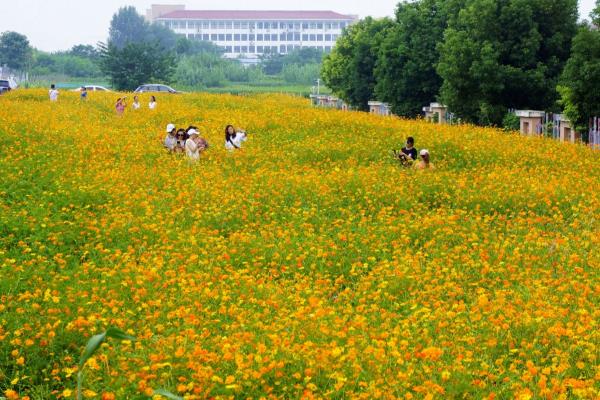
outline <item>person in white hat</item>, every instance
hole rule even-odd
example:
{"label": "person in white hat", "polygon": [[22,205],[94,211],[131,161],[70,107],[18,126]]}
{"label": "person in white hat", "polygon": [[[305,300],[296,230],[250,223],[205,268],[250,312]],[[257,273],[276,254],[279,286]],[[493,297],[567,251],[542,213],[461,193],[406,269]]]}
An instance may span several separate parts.
{"label": "person in white hat", "polygon": [[434,169],[434,165],[430,162],[430,154],[428,150],[423,148],[420,152],[421,161],[417,163],[415,163],[415,168],[420,170],[427,169]]}
{"label": "person in white hat", "polygon": [[174,124],[168,124],[166,129],[167,135],[165,139],[164,140],[164,146],[169,152],[173,152],[175,148],[177,143],[176,132],[176,128]]}
{"label": "person in white hat", "polygon": [[189,159],[193,161],[199,160],[201,152],[205,150],[209,146],[205,139],[200,138],[198,130],[193,128],[188,130],[189,137],[185,143],[185,147],[186,153]]}

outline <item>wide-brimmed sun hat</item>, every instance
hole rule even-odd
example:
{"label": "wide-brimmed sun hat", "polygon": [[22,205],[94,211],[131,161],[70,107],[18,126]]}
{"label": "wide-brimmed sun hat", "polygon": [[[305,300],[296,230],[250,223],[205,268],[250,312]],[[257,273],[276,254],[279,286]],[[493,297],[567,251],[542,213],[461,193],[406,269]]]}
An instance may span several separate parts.
{"label": "wide-brimmed sun hat", "polygon": [[168,124],[166,130],[167,133],[169,133],[173,131],[176,127],[174,124]]}
{"label": "wide-brimmed sun hat", "polygon": [[188,135],[199,135],[199,132],[195,129],[191,129],[188,131]]}
{"label": "wide-brimmed sun hat", "polygon": [[423,149],[420,151],[420,155],[423,156],[429,155],[429,151],[427,149]]}

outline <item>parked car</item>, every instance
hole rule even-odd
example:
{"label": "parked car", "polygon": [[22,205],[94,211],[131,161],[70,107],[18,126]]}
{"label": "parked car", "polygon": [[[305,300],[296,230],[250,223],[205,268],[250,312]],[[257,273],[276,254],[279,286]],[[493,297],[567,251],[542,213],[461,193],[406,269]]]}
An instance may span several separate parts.
{"label": "parked car", "polygon": [[174,89],[169,86],[161,84],[145,84],[140,86],[133,92],[138,93],[151,93],[155,92],[164,93],[171,93],[173,94],[178,93],[182,93]]}
{"label": "parked car", "polygon": [[0,81],[0,94],[7,92],[11,90],[10,84],[9,84],[8,80],[3,79],[1,80]]}
{"label": "parked car", "polygon": [[[85,87],[87,91],[94,91],[111,92],[110,90],[105,87],[97,85],[87,85],[83,86]],[[75,92],[79,92],[81,91],[81,87],[78,87],[78,88],[71,90]]]}
{"label": "parked car", "polygon": [[13,78],[9,77],[8,79],[0,79],[0,94],[17,88],[18,86],[16,82]]}

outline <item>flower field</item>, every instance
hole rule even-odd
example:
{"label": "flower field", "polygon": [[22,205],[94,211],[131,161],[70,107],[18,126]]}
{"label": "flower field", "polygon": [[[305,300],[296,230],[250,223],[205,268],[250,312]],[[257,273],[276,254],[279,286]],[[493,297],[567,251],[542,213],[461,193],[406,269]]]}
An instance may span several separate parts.
{"label": "flower field", "polygon": [[[49,103],[46,91],[18,90],[0,98],[0,399],[75,399],[79,358],[91,336],[114,326],[136,337],[135,341],[107,340],[84,366],[84,399],[149,399],[158,388],[188,399],[330,398],[403,399],[600,399],[600,155],[584,147],[470,126],[451,127],[370,115],[313,109],[306,100],[274,94],[243,97],[202,94],[158,96],[158,110],[127,110],[121,118],[114,113],[114,94],[91,93],[83,104],[76,93],[61,93],[59,103]],[[196,124],[211,145],[197,165],[162,151],[163,128],[171,122],[182,128]],[[430,149],[435,171],[401,169],[388,154],[414,135],[417,147]],[[229,123],[246,128],[250,135],[242,150],[231,154],[223,148],[223,129]]]}

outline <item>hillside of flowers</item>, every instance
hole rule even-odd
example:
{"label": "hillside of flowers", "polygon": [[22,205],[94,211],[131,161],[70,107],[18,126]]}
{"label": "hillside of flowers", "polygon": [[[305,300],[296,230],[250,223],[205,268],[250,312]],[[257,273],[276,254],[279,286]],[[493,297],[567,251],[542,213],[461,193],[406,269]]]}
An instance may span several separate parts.
{"label": "hillside of flowers", "polygon": [[[83,103],[77,93],[61,92],[58,103],[49,102],[47,90],[17,90],[0,98],[0,399],[76,399],[78,364],[89,338],[114,326],[137,340],[106,340],[84,365],[81,397],[91,399],[150,399],[159,388],[186,399],[600,399],[600,154],[585,147],[471,126],[446,126],[359,113],[315,109],[304,99],[278,95],[237,96],[198,94],[159,96],[157,110],[148,110],[146,94],[141,98],[142,108],[115,115],[115,94],[91,93]],[[197,164],[164,151],[162,144],[168,122],[184,128],[194,124],[211,145]],[[390,150],[401,148],[406,136],[414,136],[417,148],[429,148],[434,170],[405,169],[390,157]],[[227,123],[247,129],[249,139],[239,151],[224,150],[224,129]]]}

